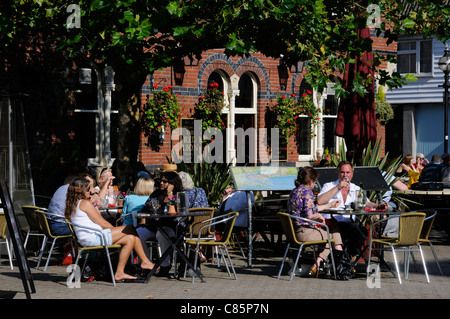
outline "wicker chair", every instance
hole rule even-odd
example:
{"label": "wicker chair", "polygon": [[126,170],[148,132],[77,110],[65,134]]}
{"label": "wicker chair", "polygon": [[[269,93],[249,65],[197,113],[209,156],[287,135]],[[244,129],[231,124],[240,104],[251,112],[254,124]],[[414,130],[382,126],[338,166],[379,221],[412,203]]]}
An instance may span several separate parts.
{"label": "wicker chair", "polygon": [[[295,262],[293,268],[295,270],[297,266],[302,250],[304,246],[315,246],[319,245],[328,244],[331,252],[330,255],[334,272],[335,277],[336,279],[336,272],[333,254],[332,251],[332,244],[335,240],[330,237],[328,226],[322,223],[301,217],[282,212],[279,212],[278,214],[283,231],[286,237],[288,242],[282,262],[278,274],[277,279],[279,279],[281,275],[283,268],[289,249],[298,250]],[[293,223],[293,219],[297,219],[305,221],[313,224],[317,224],[323,226],[327,231],[327,239],[315,241],[301,242],[296,239]],[[290,281],[292,281],[295,271],[292,271],[290,277]]]}
{"label": "wicker chair", "polygon": [[[392,251],[398,279],[400,284],[402,283],[397,259],[396,252],[401,251],[405,252],[420,251],[421,256],[427,281],[429,284],[429,278],[423,253],[420,244],[420,237],[426,215],[425,213],[416,212],[412,213],[406,213],[399,215],[389,217],[378,221],[370,225],[369,239],[368,271],[366,276],[370,275],[369,271],[371,262],[372,250],[386,250],[388,245]],[[374,230],[381,223],[392,218],[399,218],[399,226],[398,237],[393,237],[373,238]],[[409,263],[405,261],[405,276],[408,272],[407,268]],[[419,248],[414,249],[415,245]]]}

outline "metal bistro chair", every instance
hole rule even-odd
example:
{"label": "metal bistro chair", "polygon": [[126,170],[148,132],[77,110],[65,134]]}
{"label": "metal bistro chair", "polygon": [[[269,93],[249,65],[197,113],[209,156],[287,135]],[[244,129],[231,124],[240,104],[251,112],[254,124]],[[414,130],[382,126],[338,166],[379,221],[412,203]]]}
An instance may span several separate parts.
{"label": "metal bistro chair", "polygon": [[[235,271],[234,266],[230,257],[227,246],[229,243],[230,239],[233,229],[235,220],[239,213],[235,212],[230,212],[230,213],[208,219],[203,221],[199,223],[199,233],[197,238],[192,238],[192,233],[190,238],[185,241],[187,245],[196,246],[195,252],[194,267],[195,270],[197,267],[199,246],[204,246],[219,247],[220,251],[226,267],[229,276],[231,277],[231,275],[223,250],[225,250],[228,259],[236,281],[238,279]],[[202,233],[203,229],[220,224],[224,223],[225,225],[222,236],[220,240],[216,240],[215,238],[206,239],[202,239]],[[192,282],[194,282],[195,274],[192,278]]]}
{"label": "metal bistro chair", "polygon": [[[336,279],[336,272],[333,254],[332,249],[332,244],[335,240],[330,237],[329,229],[327,225],[319,222],[304,218],[299,216],[291,215],[287,213],[279,212],[278,214],[283,231],[287,238],[288,243],[285,252],[279,271],[277,278],[278,280],[281,275],[283,268],[289,249],[299,250],[298,251],[290,277],[290,281],[292,281],[302,250],[305,245],[315,246],[324,244],[328,244],[330,250],[330,254],[331,260],[333,267],[335,279]],[[325,228],[327,232],[327,239],[315,241],[301,242],[296,239],[293,223],[293,219],[297,219],[314,224],[319,225]],[[315,249],[314,254],[315,256]]]}
{"label": "metal bistro chair", "polygon": [[[205,226],[200,223],[206,220],[210,219],[214,217],[215,209],[212,207],[198,207],[196,208],[190,208],[188,212],[208,212],[210,215],[200,216],[192,216],[193,220],[185,237],[186,239],[189,238],[198,237],[201,226]],[[201,232],[201,238],[206,239],[215,238],[215,233],[212,229],[212,227],[204,227]],[[192,237],[190,236],[192,232]]]}
{"label": "metal bistro chair", "polygon": [[29,228],[27,231],[26,237],[24,243],[25,250],[30,236],[34,236],[43,237],[44,241],[46,238],[46,236],[42,230],[36,216],[35,211],[35,210],[39,209],[43,211],[47,210],[46,209],[35,206],[25,205],[21,207],[24,214],[28,224]]}
{"label": "metal bistro chair", "polygon": [[[201,226],[206,226],[202,222],[206,220],[209,220],[214,217],[215,209],[212,207],[198,207],[194,208],[189,208],[189,212],[208,212],[209,215],[189,217],[193,219],[190,224],[189,228],[185,235],[185,240],[188,239],[197,237],[198,239]],[[205,227],[201,230],[201,234],[200,239],[210,239],[215,238],[215,233],[211,227]],[[217,246],[214,246],[214,251],[217,257],[218,265],[220,265],[218,258],[219,258]],[[187,265],[185,265],[184,277],[186,277]],[[185,252],[186,250],[187,246],[185,242],[183,244]],[[176,260],[176,253],[175,255],[175,262]]]}
{"label": "metal bistro chair", "polygon": [[[435,220],[438,211],[434,211],[431,215],[425,218],[421,233],[419,239],[419,243],[424,244],[429,244],[429,245],[431,249],[437,266],[442,277],[443,273],[434,247],[432,243],[428,238]],[[415,263],[414,255],[411,253],[414,263]],[[409,270],[409,266],[407,269]],[[408,261],[409,263],[409,258]]]}
{"label": "metal bistro chair", "polygon": [[[373,268],[370,267],[372,252],[372,250],[385,250],[384,246],[389,246],[392,251],[398,279],[400,284],[402,283],[397,259],[396,255],[396,251],[410,252],[419,250],[421,255],[422,260],[427,281],[429,284],[429,279],[425,261],[420,244],[420,236],[426,215],[426,213],[414,212],[412,213],[406,213],[389,217],[378,221],[370,225],[369,239],[369,252],[368,259],[367,276],[370,275],[369,270]],[[373,238],[374,229],[379,224],[391,218],[399,218],[399,226],[398,237]],[[408,263],[405,259],[405,274],[407,279],[408,269]],[[378,247],[373,247],[373,244],[377,244]],[[418,249],[414,249],[413,246],[418,246]],[[395,246],[398,249],[394,249]]]}
{"label": "metal bistro chair", "polygon": [[[10,249],[8,237],[6,235],[6,231],[7,223],[6,219],[5,214],[4,212],[0,212],[0,245],[5,244],[6,246],[7,251],[9,259],[10,267],[11,270],[13,270],[12,255],[12,253]],[[0,261],[1,259],[1,253],[0,255]]]}
{"label": "metal bistro chair", "polygon": [[68,224],[73,236],[75,239],[75,243],[78,252],[76,260],[74,269],[76,270],[80,259],[83,252],[87,253],[86,255],[83,266],[81,269],[81,274],[83,273],[90,251],[100,251],[105,250],[111,275],[112,280],[114,287],[116,284],[114,277],[114,271],[112,265],[110,254],[110,249],[120,249],[122,245],[118,244],[114,244],[110,245],[105,244],[100,246],[87,246],[85,247],[80,244],[79,243],[74,230],[73,227],[77,227],[91,230],[92,231],[97,232],[101,234],[103,238],[103,242],[106,243],[106,237],[100,230],[89,227],[78,225],[66,220],[67,225]]}
{"label": "metal bistro chair", "polygon": [[36,269],[38,270],[45,250],[48,238],[53,239],[52,243],[47,259],[44,269],[46,271],[53,251],[55,244],[58,239],[66,239],[70,240],[74,238],[72,234],[68,235],[53,235],[50,229],[50,227],[47,219],[47,215],[51,215],[60,218],[62,223],[64,220],[62,216],[45,212],[40,209],[36,209],[35,212],[36,218],[42,231],[45,235],[45,237],[41,247],[38,263]]}

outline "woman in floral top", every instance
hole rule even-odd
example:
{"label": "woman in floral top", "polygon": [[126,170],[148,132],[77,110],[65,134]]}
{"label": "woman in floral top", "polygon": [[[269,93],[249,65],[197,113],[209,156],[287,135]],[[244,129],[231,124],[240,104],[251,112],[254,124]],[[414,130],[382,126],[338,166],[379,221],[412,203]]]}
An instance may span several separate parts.
{"label": "woman in floral top", "polygon": [[[312,191],[318,177],[318,172],[311,167],[300,167],[295,184],[296,188],[292,190],[288,202],[287,210],[289,214],[305,218],[323,223],[325,223],[325,218],[318,212],[322,210],[337,206],[340,201],[334,201],[330,203],[322,205],[316,205],[314,201],[314,196]],[[326,230],[319,227],[315,224],[296,219],[294,221],[294,228],[297,240],[302,242],[311,241],[322,240],[327,238],[327,234]],[[314,277],[318,277],[320,263],[326,260],[330,252],[329,248],[325,247],[319,254],[314,265],[309,269],[309,274]],[[342,250],[342,241],[338,226],[333,224],[329,226],[331,238],[335,240],[333,249]]]}

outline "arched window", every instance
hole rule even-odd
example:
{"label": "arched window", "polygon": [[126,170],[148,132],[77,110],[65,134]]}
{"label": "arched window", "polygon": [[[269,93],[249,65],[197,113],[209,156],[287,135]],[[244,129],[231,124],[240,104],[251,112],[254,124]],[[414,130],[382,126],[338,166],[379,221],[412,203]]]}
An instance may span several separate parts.
{"label": "arched window", "polygon": [[[305,115],[300,115],[297,120],[297,141],[298,151],[299,155],[306,155],[308,156],[312,154],[312,140],[310,134],[315,134],[311,130],[311,122],[309,118]],[[312,92],[312,88],[304,79],[300,85],[299,92],[299,98],[308,91]]]}
{"label": "arched window", "polygon": [[208,84],[208,86],[212,83],[218,83],[219,85],[218,89],[219,91],[224,93],[224,96],[225,104],[228,105],[228,97],[227,93],[229,85],[228,84],[228,77],[223,71],[219,70],[216,70],[212,72],[208,78],[207,86]]}

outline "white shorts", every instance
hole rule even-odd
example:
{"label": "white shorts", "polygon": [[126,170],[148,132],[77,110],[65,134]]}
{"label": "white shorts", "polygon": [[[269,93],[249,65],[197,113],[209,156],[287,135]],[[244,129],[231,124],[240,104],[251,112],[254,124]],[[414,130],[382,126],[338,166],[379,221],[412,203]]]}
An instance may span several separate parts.
{"label": "white shorts", "polygon": [[90,246],[88,247],[95,246],[100,246],[104,245],[104,237],[106,237],[106,244],[108,245],[112,245],[112,239],[111,230],[109,229],[103,229],[102,232],[105,235],[103,236],[97,232],[93,234],[89,241],[85,246]]}

